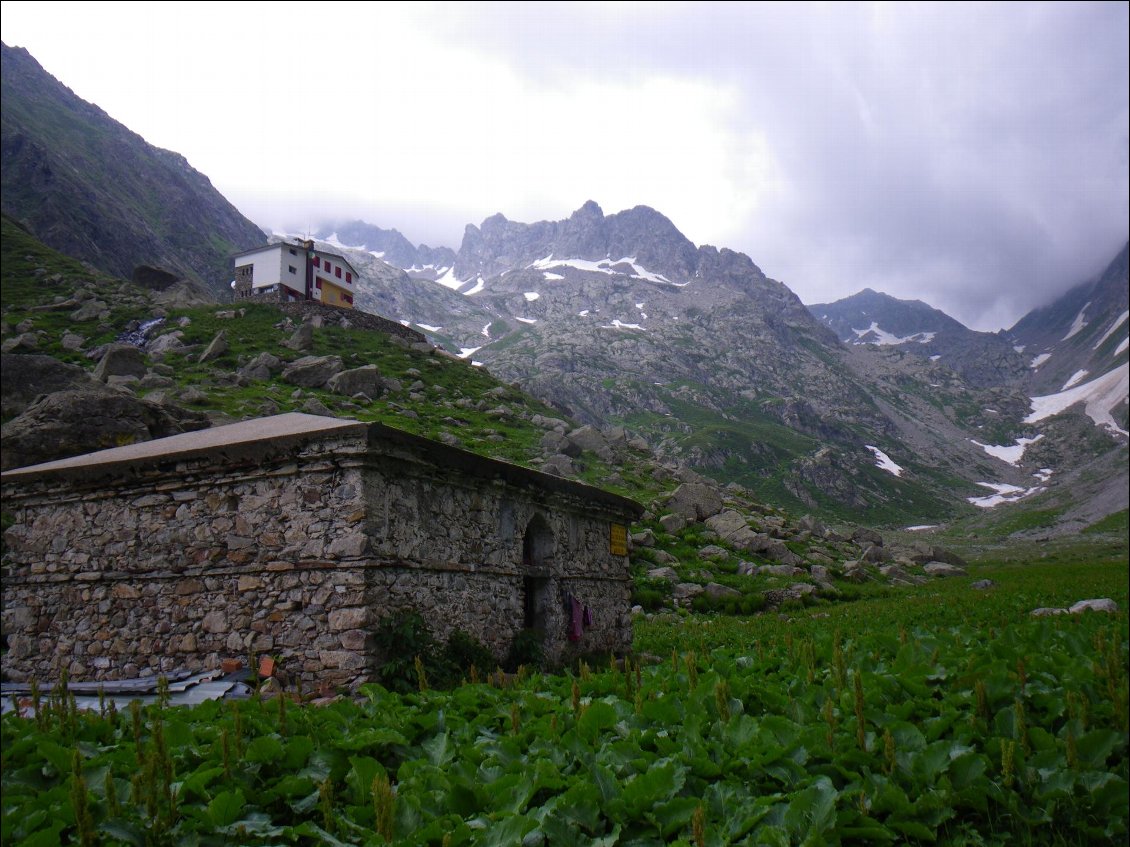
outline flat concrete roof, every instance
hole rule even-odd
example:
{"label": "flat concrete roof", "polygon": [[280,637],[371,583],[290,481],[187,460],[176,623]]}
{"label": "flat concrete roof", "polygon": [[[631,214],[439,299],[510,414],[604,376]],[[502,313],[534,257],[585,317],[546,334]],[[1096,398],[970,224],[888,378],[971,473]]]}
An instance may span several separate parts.
{"label": "flat concrete roof", "polygon": [[459,471],[484,479],[495,479],[518,485],[533,485],[545,490],[571,494],[589,502],[639,517],[644,508],[631,499],[590,485],[474,453],[382,424],[296,413],[286,413],[162,438],[6,471],[0,477],[4,483],[18,483],[44,477],[110,473],[116,465],[124,469],[130,465],[196,456],[214,451],[229,451],[240,446],[261,445],[276,441],[295,441],[329,434],[342,435],[349,433],[365,437],[369,444],[383,442],[407,448],[434,466]]}
{"label": "flat concrete roof", "polygon": [[282,438],[304,437],[332,432],[339,433],[353,428],[360,434],[366,431],[367,425],[355,420],[339,419],[300,413],[288,413],[280,415],[250,420],[166,437],[6,471],[0,477],[5,481],[56,471],[88,469],[111,465],[158,459],[165,459],[238,445]]}

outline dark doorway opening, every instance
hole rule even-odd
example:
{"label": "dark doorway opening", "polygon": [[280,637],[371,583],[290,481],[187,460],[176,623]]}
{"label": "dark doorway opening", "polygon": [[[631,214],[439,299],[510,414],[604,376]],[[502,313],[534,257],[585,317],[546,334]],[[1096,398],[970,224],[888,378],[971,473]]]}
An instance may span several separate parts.
{"label": "dark doorway opening", "polygon": [[548,618],[550,614],[552,589],[551,570],[554,547],[554,537],[545,519],[540,515],[535,515],[528,524],[523,539],[523,628],[545,632],[548,627]]}

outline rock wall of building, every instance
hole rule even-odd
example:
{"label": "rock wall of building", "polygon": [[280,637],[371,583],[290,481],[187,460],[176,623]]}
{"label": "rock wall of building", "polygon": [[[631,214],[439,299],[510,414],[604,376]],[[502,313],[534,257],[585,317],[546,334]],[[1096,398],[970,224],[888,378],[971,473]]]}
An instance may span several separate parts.
{"label": "rock wall of building", "polygon": [[[237,461],[187,460],[150,474],[136,472],[85,484],[42,481],[5,489],[6,508],[16,522],[5,534],[8,550],[3,562],[3,672],[9,679],[56,679],[65,668],[73,679],[115,679],[187,669],[194,671],[219,667],[222,659],[268,653],[279,657],[282,672],[305,687],[355,685],[371,677],[377,659],[370,636],[382,617],[405,608],[419,611],[440,640],[461,628],[504,657],[512,638],[528,624],[545,629],[547,655],[558,660],[597,650],[627,651],[631,638],[627,558],[609,554],[609,521],[563,493],[514,488],[433,467],[414,458],[380,455],[359,436],[326,438],[286,454]],[[570,593],[591,610],[592,622],[576,642],[568,640]]]}

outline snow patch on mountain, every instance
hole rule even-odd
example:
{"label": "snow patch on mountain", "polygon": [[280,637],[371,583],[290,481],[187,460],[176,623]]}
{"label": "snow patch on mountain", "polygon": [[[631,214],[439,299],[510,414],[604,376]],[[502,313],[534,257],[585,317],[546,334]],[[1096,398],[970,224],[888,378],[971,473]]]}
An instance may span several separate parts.
{"label": "snow patch on mountain", "polygon": [[427,332],[435,333],[439,331],[443,328],[440,326],[434,326],[421,323],[414,324]]}
{"label": "snow patch on mountain", "polygon": [[646,328],[638,324],[632,324],[623,322],[618,319],[614,319],[610,325],[605,325],[600,328],[609,329],[621,329],[646,331]]}
{"label": "snow patch on mountain", "polygon": [[1076,316],[1071,327],[1062,340],[1065,341],[1071,338],[1088,325],[1085,316],[1086,309],[1092,304],[1088,301]]}
{"label": "snow patch on mountain", "polygon": [[485,288],[485,281],[480,275],[476,281],[475,285],[468,291],[464,292],[465,296],[470,296],[480,292]]}
{"label": "snow patch on mountain", "polygon": [[1114,322],[1102,337],[1096,343],[1092,349],[1097,349],[1111,337],[1130,317],[1130,311],[1124,311]]}
{"label": "snow patch on mountain", "polygon": [[[636,257],[626,257],[616,260],[608,258],[598,261],[572,258],[555,260],[551,254],[530,264],[528,268],[546,271],[551,268],[558,267],[569,267],[584,271],[602,273],[610,275],[625,275],[651,282],[662,283],[681,287],[687,283],[673,283],[661,274],[652,272],[638,264]],[[614,266],[628,264],[633,270],[633,274],[624,274]]]}
{"label": "snow patch on mountain", "polygon": [[1042,353],[1033,358],[1033,359],[1029,366],[1032,369],[1037,369],[1051,357],[1051,353]]}
{"label": "snow patch on mountain", "polygon": [[1079,383],[1083,378],[1087,376],[1089,372],[1086,370],[1079,370],[1074,373],[1061,388],[1061,391],[1066,390]]}
{"label": "snow patch on mountain", "polygon": [[515,319],[520,322],[527,324],[537,324],[537,319],[528,318],[520,317],[516,317]]}
{"label": "snow patch on mountain", "polygon": [[973,505],[982,508],[992,508],[1003,503],[1011,503],[1045,490],[1042,486],[1033,487],[1028,489],[1010,484],[978,482],[977,485],[993,490],[995,494],[978,497],[970,497],[965,499]]}
{"label": "snow patch on mountain", "polygon": [[481,331],[482,335],[490,339],[490,328],[494,322],[488,322]]}
{"label": "snow patch on mountain", "polygon": [[461,287],[465,281],[458,279],[455,274],[453,266],[442,275],[438,277],[435,281],[440,284],[450,289],[455,290]]}
{"label": "snow patch on mountain", "polygon": [[1126,350],[1130,344],[1130,337],[1123,340],[1115,351],[1114,356],[1116,357]]}
{"label": "snow patch on mountain", "polygon": [[1028,445],[1040,441],[1044,436],[1040,434],[1033,438],[1018,438],[1014,445],[989,445],[970,439],[973,444],[982,448],[986,453],[1014,466],[1020,462]]}
{"label": "snow patch on mountain", "polygon": [[904,469],[896,464],[886,453],[877,447],[870,445],[864,445],[868,450],[872,452],[876,459],[876,466],[885,471],[897,477],[901,477]]}
{"label": "snow patch on mountain", "polygon": [[[875,320],[867,329],[851,328],[857,337],[855,344],[872,344],[880,346],[897,345],[914,342],[923,344],[930,343],[936,336],[937,332],[922,332],[903,337],[899,337],[880,328]],[[867,336],[874,336],[868,339]]]}
{"label": "snow patch on mountain", "polygon": [[562,280],[565,278],[563,275],[545,271],[543,273],[545,280]]}
{"label": "snow patch on mountain", "polygon": [[524,292],[524,295],[523,295],[527,302],[534,302],[540,298],[540,293],[536,292]]}
{"label": "snow patch on mountain", "polygon": [[1096,379],[1055,394],[1031,398],[1032,412],[1024,419],[1024,423],[1034,423],[1059,413],[1080,402],[1084,403],[1085,413],[1099,426],[1125,436],[1130,435],[1127,431],[1120,428],[1113,418],[1111,411],[1130,397],[1130,365],[1124,364]]}

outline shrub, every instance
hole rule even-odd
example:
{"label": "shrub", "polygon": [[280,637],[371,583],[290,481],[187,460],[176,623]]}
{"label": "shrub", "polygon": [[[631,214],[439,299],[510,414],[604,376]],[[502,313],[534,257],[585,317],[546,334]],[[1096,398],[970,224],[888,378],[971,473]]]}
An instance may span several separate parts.
{"label": "shrub", "polygon": [[436,648],[435,641],[422,616],[414,611],[405,611],[385,618],[375,630],[374,639],[380,662],[376,674],[377,681],[391,691],[408,692],[418,689],[418,679],[415,662],[418,656],[427,672],[435,670]]}
{"label": "shrub", "polygon": [[532,629],[523,629],[514,637],[504,664],[505,669],[509,672],[515,672],[520,665],[529,668],[544,668],[544,651],[543,644],[545,635],[542,630]]}
{"label": "shrub", "polygon": [[460,676],[469,676],[472,666],[485,674],[491,672],[497,663],[494,654],[477,639],[462,630],[457,629],[450,636],[443,652],[444,663],[449,666],[452,671]]}

